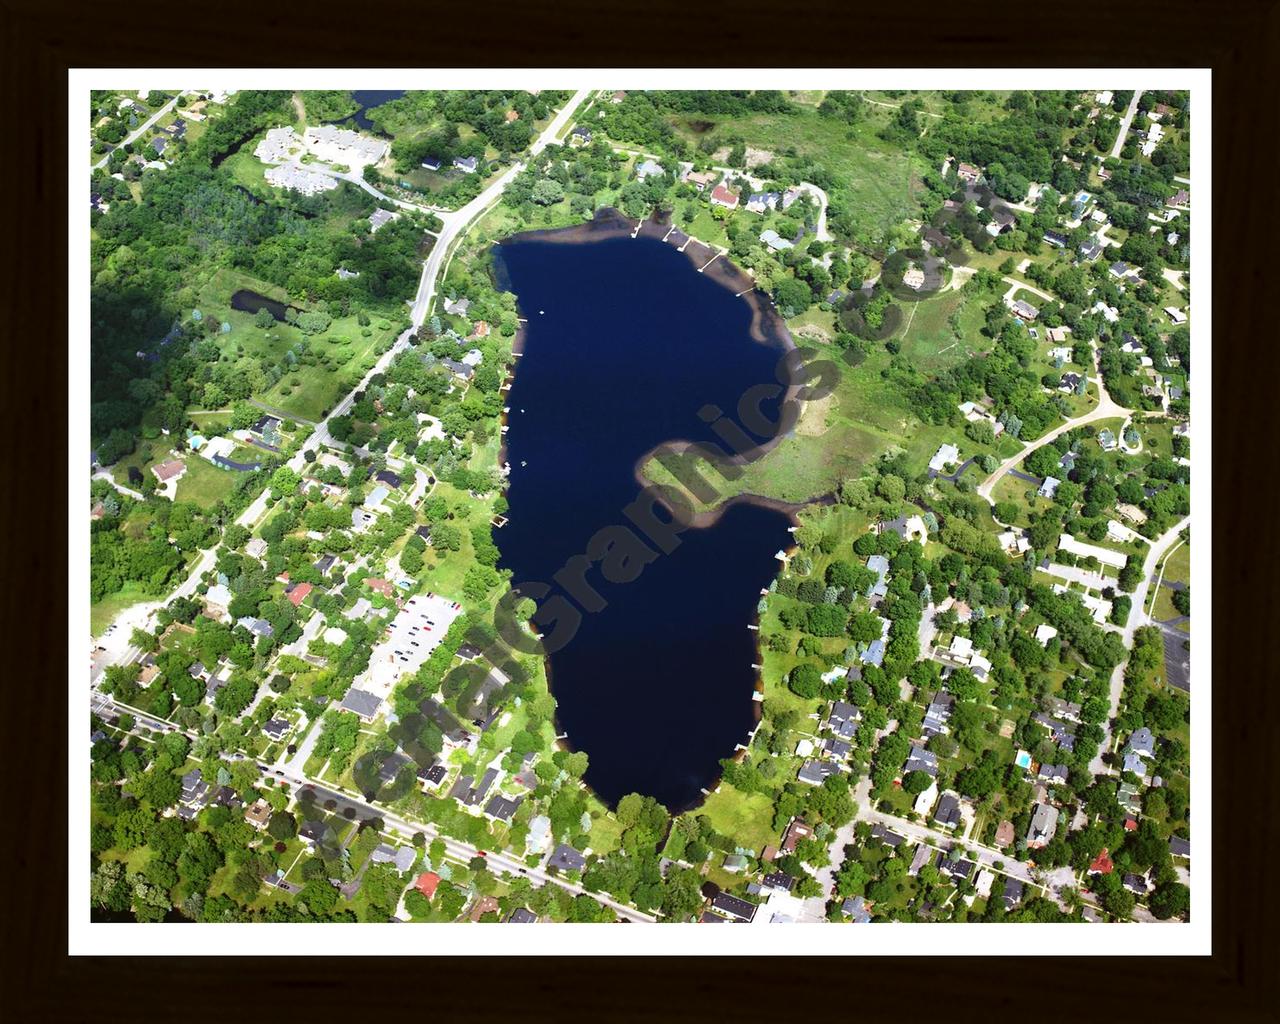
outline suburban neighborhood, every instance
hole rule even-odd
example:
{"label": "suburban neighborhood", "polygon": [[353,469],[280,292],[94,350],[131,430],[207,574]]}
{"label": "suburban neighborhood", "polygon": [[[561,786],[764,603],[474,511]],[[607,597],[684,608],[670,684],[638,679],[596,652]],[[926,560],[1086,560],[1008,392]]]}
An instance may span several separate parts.
{"label": "suburban neighborhood", "polygon": [[[1191,902],[1191,98],[1189,92],[519,91],[389,93],[367,107],[350,92],[94,92],[91,155],[93,408],[89,489],[91,913],[108,921],[825,924],[1189,922]],[[793,425],[738,467],[642,457],[634,473],[710,522],[741,501],[785,510],[793,523],[766,587],[747,591],[754,725],[721,754],[696,806],[667,806],[643,790],[606,801],[589,782],[592,757],[562,725],[541,605],[515,586],[501,541],[511,526],[509,438],[523,410],[509,399],[532,318],[492,255],[495,244],[527,232],[595,231],[660,242],[689,258],[691,275],[729,275],[783,326],[792,351],[833,368],[827,394],[802,401]]]}

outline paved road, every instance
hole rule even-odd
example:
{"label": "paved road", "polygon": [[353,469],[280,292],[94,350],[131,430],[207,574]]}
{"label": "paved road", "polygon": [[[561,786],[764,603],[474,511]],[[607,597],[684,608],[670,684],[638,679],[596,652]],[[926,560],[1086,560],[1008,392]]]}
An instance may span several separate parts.
{"label": "paved road", "polygon": [[1052,294],[1026,282],[1021,281],[1006,275],[1003,280],[1011,285],[1003,298],[1008,302],[1019,289],[1027,291],[1047,301],[1056,303],[1060,301]]}
{"label": "paved road", "polygon": [[[854,789],[857,808],[856,820],[879,823],[915,843],[922,843],[944,851],[956,846],[962,846],[969,858],[998,875],[1006,875],[1020,879],[1024,884],[1047,889],[1049,896],[1061,905],[1061,900],[1056,887],[1039,879],[1037,871],[1017,859],[1013,853],[984,846],[971,839],[966,839],[875,810],[869,799],[870,780],[864,777]],[[1003,865],[999,868],[994,867],[997,862]],[[993,896],[997,893],[993,886]]]}
{"label": "paved road", "polygon": [[118,144],[110,150],[96,163],[92,165],[92,170],[96,171],[106,165],[114,149],[133,142],[144,134],[160,119],[173,109],[179,96],[176,96],[159,109],[153,116],[143,123],[132,133],[128,135]]}
{"label": "paved road", "polygon": [[1142,90],[1135,90],[1126,112],[1122,118],[1120,128],[1110,154],[1111,158],[1118,158],[1123,148],[1129,130],[1135,115]]}
{"label": "paved road", "polygon": [[[450,856],[459,861],[467,862],[481,852],[478,848],[440,834],[433,824],[412,822],[360,798],[308,779],[288,766],[258,766],[263,778],[289,783],[296,799],[306,790],[313,792],[320,807],[347,820],[361,821],[379,817],[386,827],[407,839],[421,831],[429,842],[438,837],[442,839]],[[491,869],[513,875],[522,875],[541,885],[553,884],[575,895],[584,894],[612,909],[623,919],[640,923],[652,923],[657,919],[600,893],[588,893],[583,887],[564,878],[550,874],[541,867],[530,868],[522,860],[498,851],[483,851]],[[104,694],[93,692],[90,697],[91,710],[103,718],[127,713],[133,716],[137,724],[158,732],[181,732],[193,741],[197,734],[118,702]],[[232,754],[230,760],[249,760],[243,756]]]}
{"label": "paved road", "polygon": [[144,500],[144,496],[140,492],[124,486],[118,483],[107,469],[100,468],[92,474],[92,479],[101,480],[106,481],[119,492],[132,498],[139,501]]}
{"label": "paved road", "polygon": [[[1132,604],[1128,620],[1121,632],[1125,648],[1131,651],[1135,632],[1140,626],[1150,624],[1150,619],[1146,609],[1146,597],[1152,586],[1156,567],[1164,555],[1179,539],[1179,534],[1191,523],[1189,514],[1152,543],[1144,562],[1141,581],[1131,597]],[[1103,734],[1098,753],[1090,764],[1090,772],[1096,776],[1110,772],[1103,759],[1110,746],[1112,723],[1118,713],[1124,678],[1124,662],[1114,668],[1110,681],[1108,718],[1102,723]],[[1189,693],[1189,678],[1187,688]]]}
{"label": "paved road", "polygon": [[[329,424],[335,417],[344,416],[354,403],[356,394],[362,391],[374,376],[384,372],[395,357],[409,345],[409,338],[426,319],[445,257],[450,245],[476,217],[499,199],[503,191],[524,165],[517,162],[474,200],[456,212],[436,213],[445,222],[440,237],[425,262],[411,312],[411,325],[377,361],[358,385],[340,401],[286,465],[298,472],[305,466],[305,452],[336,443],[329,432]],[[98,642],[108,648],[106,663],[122,663],[136,658],[137,652],[124,643],[134,628],[147,626],[155,612],[174,598],[193,595],[203,575],[215,562],[215,548],[201,552],[186,579],[168,597],[128,607],[116,617],[114,633]],[[531,147],[531,153],[536,156],[552,141],[590,90],[579,90],[553,119]],[[255,525],[266,511],[269,491],[265,489],[235,521],[246,528]]]}
{"label": "paved road", "polygon": [[1000,478],[1012,470],[1034,451],[1051,442],[1061,435],[1082,425],[1106,419],[1129,417],[1133,411],[1119,405],[1110,396],[1099,373],[1094,380],[1099,392],[1099,401],[1094,409],[1074,419],[1067,420],[1059,426],[1036,440],[1025,445],[1019,453],[1004,461],[976,490],[979,495],[990,501],[993,488]]}

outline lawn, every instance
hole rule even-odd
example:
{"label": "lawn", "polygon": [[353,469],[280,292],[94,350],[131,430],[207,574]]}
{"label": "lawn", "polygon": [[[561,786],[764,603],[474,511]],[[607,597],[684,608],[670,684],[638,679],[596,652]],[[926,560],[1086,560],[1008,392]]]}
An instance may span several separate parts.
{"label": "lawn", "polygon": [[706,815],[718,833],[732,837],[742,845],[755,850],[758,854],[765,846],[776,842],[778,838],[772,829],[773,804],[767,795],[760,793],[743,793],[726,783],[721,783],[717,791],[708,797],[696,813]]}
{"label": "lawn", "polygon": [[[820,116],[814,107],[798,105],[787,113],[754,113],[730,117],[713,114],[689,113],[669,118],[677,134],[694,146],[709,137],[717,145],[727,145],[729,137],[741,137],[748,146],[782,154],[794,149],[798,156],[819,161],[836,177],[834,191],[853,212],[859,230],[881,235],[894,225],[918,213],[916,198],[919,174],[923,169],[916,159],[878,138],[876,131],[878,124],[870,121],[851,127],[845,120]],[[713,127],[697,133],[692,126],[696,122],[711,122]]]}
{"label": "lawn", "polygon": [[[856,368],[835,360],[840,375],[832,394],[815,410],[807,409],[797,430],[760,459],[747,465],[737,479],[727,481],[711,470],[706,475],[724,499],[744,492],[798,503],[834,492],[842,480],[858,476],[869,462],[891,447],[903,448],[916,468],[922,470],[942,442],[956,443],[965,457],[998,450],[992,446],[977,446],[954,428],[922,423],[915,415],[901,388],[881,375],[891,359],[887,351],[873,352]],[[665,468],[650,461],[644,472],[657,483],[673,483],[673,478]]]}
{"label": "lawn", "polygon": [[233,472],[214,465],[202,457],[190,455],[185,459],[187,470],[178,481],[176,495],[178,501],[190,502],[204,508],[210,508],[230,494],[235,486],[237,474]]}
{"label": "lawn", "polygon": [[[376,359],[378,353],[393,341],[397,326],[393,321],[374,313],[370,327],[361,327],[355,315],[335,318],[325,333],[309,338],[291,324],[277,322],[265,329],[257,327],[254,314],[230,308],[231,297],[237,290],[249,290],[283,303],[293,302],[286,290],[233,269],[221,268],[213,274],[199,291],[197,300],[202,313],[230,324],[230,333],[220,336],[224,361],[231,362],[243,357],[255,357],[278,364],[287,351],[306,341],[318,362],[300,362],[271,388],[253,397],[302,419],[317,421],[355,384]],[[197,408],[204,407],[198,397],[194,402]]]}
{"label": "lawn", "polygon": [[150,599],[149,595],[142,590],[139,584],[129,583],[120,590],[91,605],[91,630],[94,636],[98,636],[126,608]]}

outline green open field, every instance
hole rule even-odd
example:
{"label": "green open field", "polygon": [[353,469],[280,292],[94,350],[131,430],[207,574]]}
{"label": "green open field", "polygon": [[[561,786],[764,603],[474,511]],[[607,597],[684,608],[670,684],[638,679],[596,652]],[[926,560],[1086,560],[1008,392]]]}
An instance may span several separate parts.
{"label": "green open field", "polygon": [[[796,503],[833,492],[843,479],[858,476],[869,462],[893,447],[904,449],[914,467],[922,471],[939,446],[946,441],[959,446],[962,460],[976,454],[999,454],[1001,445],[979,446],[965,436],[961,429],[923,423],[917,418],[901,388],[881,375],[891,359],[884,349],[872,352],[860,366],[849,367],[833,353],[833,361],[839,370],[839,379],[830,397],[806,404],[795,431],[767,454],[746,466],[736,480],[725,479],[712,469],[703,474],[724,499],[746,492]],[[644,473],[656,483],[670,484],[674,480],[666,468],[650,460]],[[922,338],[919,343],[922,350],[930,343]]]}
{"label": "green open field", "polygon": [[[316,365],[298,364],[272,387],[253,397],[306,420],[318,420],[355,384],[376,359],[378,349],[394,340],[395,324],[376,316],[369,328],[361,328],[355,315],[334,318],[328,330],[309,339],[311,350],[320,356]],[[240,271],[222,267],[205,282],[198,295],[199,307],[206,317],[213,316],[232,325],[229,334],[219,336],[226,361],[248,356],[278,362],[288,350],[307,337],[296,326],[278,322],[265,330],[256,326],[254,314],[230,309],[231,296],[240,289],[252,290],[266,297],[286,303],[291,301],[285,290],[268,284]]]}
{"label": "green open field", "polygon": [[207,508],[226,498],[231,493],[236,481],[237,473],[214,465],[202,457],[195,455],[188,455],[185,459],[187,470],[178,481],[176,495],[177,500],[188,502]]}
{"label": "green open field", "polygon": [[130,583],[120,590],[91,605],[91,631],[96,636],[100,634],[120,612],[129,607],[148,599],[148,595],[136,584]]}
{"label": "green open field", "polygon": [[[1170,582],[1181,582],[1190,584],[1190,543],[1181,543],[1168,554],[1164,561],[1164,572],[1163,579]],[[1158,621],[1165,621],[1182,615],[1172,603],[1173,591],[1163,585],[1156,589],[1151,611],[1152,618]],[[1160,571],[1158,567],[1156,573],[1158,578]]]}
{"label": "green open field", "polygon": [[[677,134],[694,144],[709,136],[714,142],[731,137],[742,137],[748,146],[782,154],[794,149],[798,155],[818,160],[838,176],[838,190],[847,197],[847,205],[854,209],[860,228],[878,234],[917,212],[915,196],[920,171],[913,159],[877,137],[878,116],[852,127],[841,119],[820,117],[815,107],[803,106],[784,114],[754,113],[732,117],[693,113],[669,118]],[[692,125],[710,122],[715,126],[698,133]]]}
{"label": "green open field", "polygon": [[778,840],[772,828],[773,804],[767,795],[760,793],[744,793],[723,782],[717,792],[708,797],[695,813],[707,815],[718,833],[732,837],[743,845],[760,852],[765,846]]}

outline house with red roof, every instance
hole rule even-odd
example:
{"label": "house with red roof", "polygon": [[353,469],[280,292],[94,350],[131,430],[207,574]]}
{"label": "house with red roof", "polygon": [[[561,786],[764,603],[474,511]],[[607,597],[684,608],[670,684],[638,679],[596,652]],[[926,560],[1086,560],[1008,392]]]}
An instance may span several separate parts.
{"label": "house with red roof", "polygon": [[441,880],[440,876],[434,872],[423,872],[416,880],[414,884],[416,889],[429,900],[433,897],[436,890]]}
{"label": "house with red roof", "polygon": [[378,592],[389,599],[394,599],[395,595],[395,588],[390,582],[384,579],[371,577],[365,578],[364,582],[369,588]]}
{"label": "house with red roof", "polygon": [[720,182],[712,191],[710,201],[713,205],[717,205],[730,210],[737,209],[741,196],[726,186],[724,182]]}
{"label": "house with red roof", "polygon": [[291,603],[297,608],[311,592],[313,588],[312,584],[308,582],[301,582],[287,590],[286,595]]}
{"label": "house with red roof", "polygon": [[472,332],[471,337],[476,338],[483,338],[489,336],[491,329],[490,324],[486,321],[481,320],[476,322]]}
{"label": "house with red roof", "polygon": [[1109,856],[1109,852],[1107,848],[1103,848],[1100,853],[1089,866],[1089,873],[1110,874],[1113,870],[1114,866]]}

